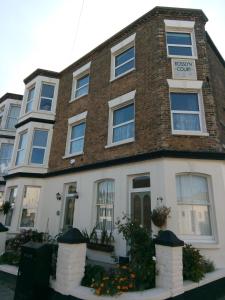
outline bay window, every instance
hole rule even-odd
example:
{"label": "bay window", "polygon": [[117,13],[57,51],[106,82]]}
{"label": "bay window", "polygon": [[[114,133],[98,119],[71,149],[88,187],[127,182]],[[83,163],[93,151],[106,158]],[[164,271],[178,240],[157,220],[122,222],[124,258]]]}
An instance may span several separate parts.
{"label": "bay window", "polygon": [[34,131],[32,144],[31,155],[31,163],[38,164],[43,164],[44,160],[47,143],[48,137],[48,131],[46,130],[35,129]]}
{"label": "bay window", "polygon": [[10,106],[6,122],[6,127],[7,129],[11,129],[15,130],[15,126],[17,123],[19,117],[20,111],[20,106],[14,105],[10,105]]}
{"label": "bay window", "polygon": [[0,152],[0,173],[3,174],[5,173],[10,163],[12,155],[13,148],[13,144],[6,143],[2,143],[1,145]]}
{"label": "bay window", "polygon": [[52,109],[52,104],[54,96],[54,93],[55,85],[44,83],[43,82],[41,90],[40,105],[40,110],[49,111],[53,110]]}
{"label": "bay window", "polygon": [[25,112],[28,113],[26,112],[30,112],[32,111],[34,98],[35,87],[33,87],[29,89],[28,92],[27,100],[26,104],[26,108]]}
{"label": "bay window", "polygon": [[25,186],[24,195],[23,197],[22,214],[20,223],[20,227],[34,227],[37,213],[39,199],[40,193],[40,187]]}
{"label": "bay window", "polygon": [[27,137],[28,135],[26,130],[25,132],[21,133],[19,137],[19,142],[17,151],[16,160],[15,164],[18,165],[23,164],[25,159],[25,155],[27,143]]}
{"label": "bay window", "polygon": [[13,213],[13,207],[14,207],[17,194],[17,187],[10,187],[8,191],[9,193],[8,201],[10,202],[11,206],[11,207],[8,213],[6,214],[5,223],[6,226],[11,226],[11,224]]}

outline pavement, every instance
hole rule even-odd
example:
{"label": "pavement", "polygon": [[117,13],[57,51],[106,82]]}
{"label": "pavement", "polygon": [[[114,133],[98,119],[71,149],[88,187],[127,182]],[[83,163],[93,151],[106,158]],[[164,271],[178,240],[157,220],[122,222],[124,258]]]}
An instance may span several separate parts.
{"label": "pavement", "polygon": [[14,298],[14,292],[16,284],[16,276],[5,273],[0,271],[0,300],[13,300]]}

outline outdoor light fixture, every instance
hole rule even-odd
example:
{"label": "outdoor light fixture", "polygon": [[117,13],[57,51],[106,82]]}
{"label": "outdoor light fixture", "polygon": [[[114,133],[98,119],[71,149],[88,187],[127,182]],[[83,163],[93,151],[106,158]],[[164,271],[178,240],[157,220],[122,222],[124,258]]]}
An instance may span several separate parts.
{"label": "outdoor light fixture", "polygon": [[56,193],[56,198],[57,200],[61,200],[61,195],[58,191],[58,193]]}
{"label": "outdoor light fixture", "polygon": [[75,188],[74,194],[74,198],[76,199],[80,198],[79,197],[77,190]]}

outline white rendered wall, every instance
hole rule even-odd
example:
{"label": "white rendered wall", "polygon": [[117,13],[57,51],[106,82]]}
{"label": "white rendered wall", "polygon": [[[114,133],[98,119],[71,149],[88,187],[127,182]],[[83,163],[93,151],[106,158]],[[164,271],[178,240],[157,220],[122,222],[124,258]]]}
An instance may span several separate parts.
{"label": "white rendered wall", "polygon": [[[7,181],[7,187],[18,185],[18,195],[15,207],[12,224],[10,231],[14,232],[19,230],[19,224],[21,215],[23,190],[25,185],[41,186],[41,193],[37,218],[37,229],[41,231],[45,231],[48,224],[50,234],[55,235],[62,229],[63,217],[62,210],[64,203],[62,196],[62,200],[56,200],[56,193],[64,194],[65,183],[77,182],[77,189],[79,196],[75,201],[74,226],[81,230],[85,228],[90,231],[94,226],[96,218],[96,209],[95,204],[96,198],[96,181],[109,178],[115,180],[115,190],[114,221],[122,216],[122,212],[129,213],[129,178],[134,175],[150,173],[151,183],[151,203],[152,209],[156,206],[158,202],[157,198],[163,197],[162,203],[171,207],[171,216],[168,220],[167,228],[171,230],[179,237],[178,226],[178,215],[176,191],[176,181],[175,177],[177,173],[185,172],[200,173],[207,174],[211,176],[214,211],[212,218],[215,222],[215,240],[211,242],[204,242],[200,240],[190,241],[193,245],[200,248],[202,253],[213,260],[218,267],[225,267],[225,237],[224,233],[225,223],[225,166],[222,161],[203,160],[191,159],[174,159],[164,158],[129,164],[82,172],[42,179],[20,178]],[[126,246],[122,237],[117,235],[115,230],[115,249],[117,255],[126,255]],[[153,226],[153,233],[157,233],[157,228]],[[57,215],[58,210],[61,214]]]}

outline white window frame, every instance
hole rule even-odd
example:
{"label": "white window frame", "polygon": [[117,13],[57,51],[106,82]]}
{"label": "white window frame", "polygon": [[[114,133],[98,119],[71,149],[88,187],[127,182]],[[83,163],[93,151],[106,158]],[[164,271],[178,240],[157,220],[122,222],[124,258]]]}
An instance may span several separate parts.
{"label": "white window frame", "polygon": [[[209,236],[205,236],[189,235],[179,234],[179,237],[187,243],[211,243],[215,244],[217,241],[216,221],[214,204],[213,197],[212,187],[211,176],[206,174],[199,173],[193,172],[184,172],[180,173],[176,173],[176,179],[181,175],[197,176],[205,178],[207,182],[208,192],[209,201],[208,204],[204,204],[209,207],[210,223],[212,233],[213,234]],[[179,203],[178,201],[178,197],[176,197],[177,205],[177,206],[182,205],[193,205],[191,204],[183,203]]]}
{"label": "white window frame", "polygon": [[[110,81],[113,81],[135,70],[136,60],[135,41],[136,33],[134,33],[134,34],[130,36],[116,45],[111,48],[111,66],[110,77]],[[116,67],[115,66],[115,62],[116,56],[120,55],[122,53],[132,47],[133,47],[134,47],[134,67],[121,74],[117,76],[115,76],[115,71]],[[125,62],[127,63],[129,60]]]}
{"label": "white window frame", "polygon": [[[52,112],[53,108],[53,102],[55,98],[55,94],[56,84],[51,82],[50,84],[50,82],[46,82],[42,81],[40,91],[39,107],[39,110],[42,112]],[[54,87],[54,91],[53,96],[52,98],[48,97],[45,97],[41,96],[42,90],[43,85],[50,85]],[[41,104],[41,102],[42,98],[46,99],[51,100],[51,110],[44,110],[40,108]]]}
{"label": "white window frame", "polygon": [[[203,101],[202,88],[203,81],[175,80],[167,79],[167,80],[169,87],[170,112],[171,116],[171,124],[172,134],[175,135],[192,135],[203,136],[207,136],[209,135],[207,131],[205,117],[204,105]],[[184,111],[172,110],[170,94],[174,92],[175,93],[196,93],[198,96],[198,100],[199,110],[198,112],[194,111]],[[180,113],[189,114],[198,114],[199,116],[200,126],[200,130],[198,131],[184,130],[175,130],[173,127],[173,113],[177,113],[182,114]]]}
{"label": "white window frame", "polygon": [[8,121],[9,119],[13,119],[16,120],[15,126],[17,124],[19,117],[20,113],[18,116],[18,118],[12,117],[9,115],[12,107],[18,107],[19,109],[22,108],[18,105],[11,103],[9,106],[9,107],[6,120],[5,129],[10,130],[15,130],[17,129],[9,128],[7,127]]}
{"label": "white window frame", "polygon": [[[26,229],[26,230],[30,229],[34,230],[37,226],[37,221],[39,209],[39,205],[41,196],[41,191],[42,187],[41,186],[29,185],[24,185],[23,187],[22,196],[21,205],[20,216],[18,221],[19,221],[18,227],[21,229]],[[35,225],[31,227],[29,226],[21,226],[22,217],[23,209],[24,199],[25,191],[27,187],[35,188],[39,188],[39,198],[37,202],[37,206],[35,214],[34,224]]]}
{"label": "white window frame", "polygon": [[[27,94],[25,106],[25,113],[27,114],[32,112],[34,103],[35,95],[35,84],[32,84],[28,89]],[[33,96],[29,101],[28,98],[29,94],[31,90],[34,90],[33,95]],[[32,103],[32,106],[30,111],[27,111],[28,104],[29,104]]]}
{"label": "white window frame", "polygon": [[[7,201],[9,201],[11,204],[11,209],[10,209],[12,212],[12,216],[10,221],[10,225],[6,225],[5,223],[6,223],[7,214],[5,217],[5,221],[4,223],[6,227],[10,228],[12,226],[12,222],[14,213],[14,209],[16,201],[16,199],[18,195],[18,186],[16,185],[12,186],[7,187],[6,197]],[[15,201],[11,201],[10,197],[11,193],[12,188],[13,189],[17,189],[16,192],[16,196],[14,200]]]}
{"label": "white window frame", "polygon": [[[167,19],[164,20],[165,26],[165,30],[167,34],[167,32],[182,33],[189,33],[191,36],[192,45],[172,44],[167,44],[167,40],[166,39],[167,56],[173,58],[183,58],[196,59],[198,58],[197,53],[197,51],[196,42],[194,29],[195,23],[194,21],[190,21],[170,20],[165,20]],[[182,47],[191,47],[192,51],[192,56],[178,55],[173,55],[169,54],[169,50],[168,48],[169,46]]]}
{"label": "white window frame", "polygon": [[[87,111],[84,112],[78,115],[72,117],[68,119],[68,125],[67,138],[66,143],[65,154],[63,157],[63,158],[67,158],[76,156],[83,155],[84,153],[84,148],[82,151],[70,154],[71,135],[72,131],[72,127],[78,125],[82,123],[85,123],[85,131],[86,133],[86,125]],[[85,133],[84,134],[84,145],[85,143]]]}
{"label": "white window frame", "polygon": [[[27,148],[26,147],[22,148],[19,148],[19,146],[20,140],[22,135],[27,134],[27,140],[28,138],[28,130],[25,130],[19,133],[18,144],[16,150],[15,164],[17,167],[23,165],[25,162]],[[16,163],[17,159],[18,153],[22,151],[24,151],[24,161],[22,163],[18,164]],[[27,144],[26,145],[27,147]]]}
{"label": "white window frame", "polygon": [[[108,103],[109,109],[108,128],[108,140],[107,144],[104,148],[108,148],[128,143],[133,142],[135,141],[135,98],[136,90],[135,90],[116,98],[109,101]],[[131,104],[132,104],[134,105],[134,120],[123,123],[122,122],[119,126],[126,124],[132,122],[134,122],[134,137],[126,139],[121,141],[115,142],[113,142],[113,129],[118,126],[113,126],[113,119],[114,111],[127,106]]]}
{"label": "white window frame", "polygon": [[[88,95],[90,86],[90,75],[91,61],[84,65],[80,68],[73,72],[73,80],[72,87],[71,98],[69,102],[72,102],[78,99]],[[78,80],[87,75],[88,75],[89,75],[88,91],[87,94],[84,94],[77,97],[75,96],[77,89],[77,84]],[[82,87],[84,87],[83,85]]]}
{"label": "white window frame", "polygon": [[[12,147],[12,151],[11,158],[8,160],[9,162],[5,171],[6,172],[0,172],[0,174],[7,174],[7,171],[11,163],[12,159],[13,152],[13,148],[14,144],[13,145],[12,141],[8,140],[3,140],[0,144],[0,154],[1,152],[2,145],[7,144],[7,145],[11,145]],[[6,160],[8,159],[0,157],[0,161],[3,160],[7,161]]]}
{"label": "white window frame", "polygon": [[[48,143],[48,140],[49,130],[44,129],[34,128],[33,133],[31,147],[30,155],[29,164],[33,165],[37,165],[40,166],[44,165],[45,161],[45,156]],[[46,131],[48,133],[47,138],[46,146],[45,147],[41,146],[34,146],[33,144],[35,131]],[[43,162],[42,164],[36,163],[31,162],[32,155],[33,149],[44,149],[44,153]]]}

